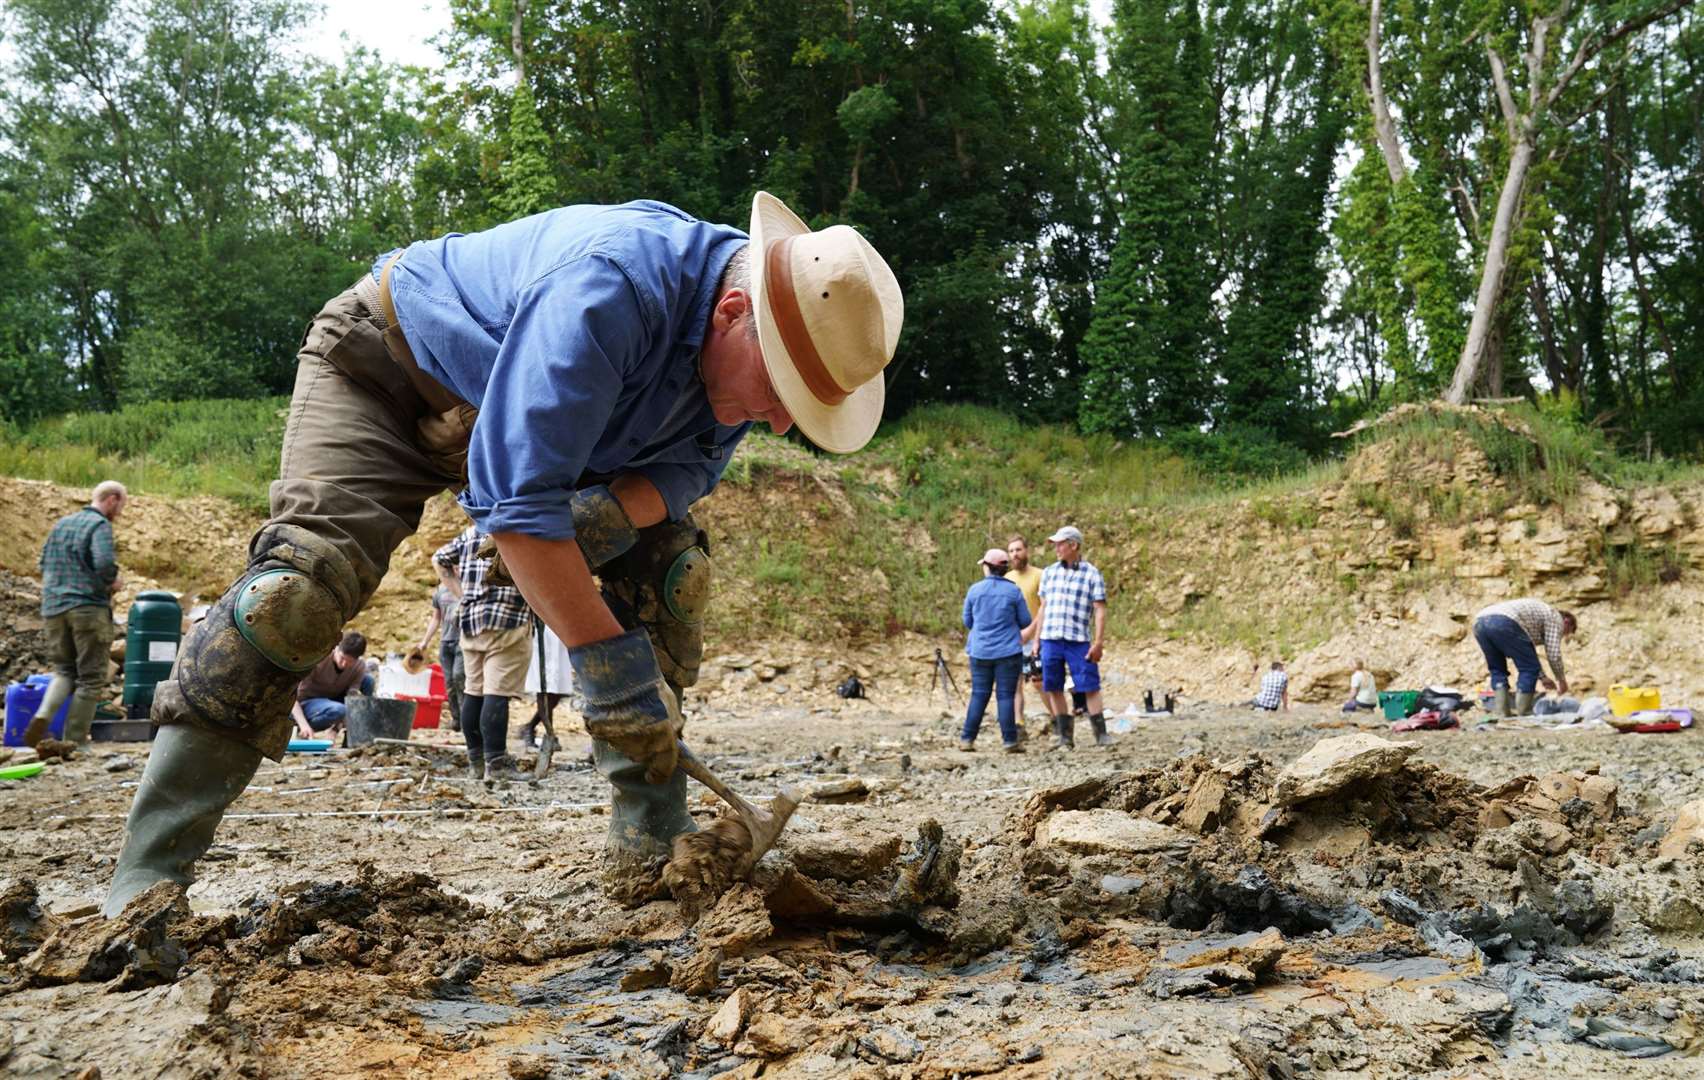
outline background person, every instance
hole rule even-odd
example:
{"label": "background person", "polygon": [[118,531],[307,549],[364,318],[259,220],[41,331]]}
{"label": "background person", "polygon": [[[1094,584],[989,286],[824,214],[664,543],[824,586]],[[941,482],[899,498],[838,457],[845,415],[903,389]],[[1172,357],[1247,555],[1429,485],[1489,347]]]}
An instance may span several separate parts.
{"label": "background person", "polygon": [[347,716],[346,696],[352,692],[372,694],[374,679],[363,659],[367,644],[363,635],[353,630],[346,632],[336,647],[299,682],[291,714],[301,738],[310,739],[317,733],[329,733],[334,736],[345,727]]}
{"label": "background person", "polygon": [[460,732],[462,702],[465,679],[465,668],[460,649],[459,601],[448,581],[453,576],[448,569],[433,563],[441,582],[432,590],[431,607],[426,629],[417,646],[423,654],[429,646],[433,634],[441,631],[439,650],[439,665],[443,674],[451,730]]}
{"label": "background person", "polygon": [[[1023,595],[1027,610],[1033,614],[1041,609],[1039,593],[1042,571],[1031,563],[1026,539],[1020,534],[1014,534],[1008,540],[1006,549],[1010,564],[1006,578],[1018,586]],[[1015,715],[1020,738],[1025,736],[1025,683],[1034,683],[1039,693],[1040,683],[1039,642],[1032,638],[1023,642],[1023,667],[1015,694]]]}
{"label": "background person", "polygon": [[[1577,630],[1577,621],[1572,612],[1560,610],[1530,596],[1493,604],[1479,612],[1473,623],[1473,634],[1485,658],[1494,695],[1493,713],[1502,716],[1510,716],[1510,697],[1507,664],[1513,662],[1517,671],[1514,713],[1525,716],[1533,713],[1537,685],[1565,694],[1568,690],[1561,650],[1562,642]],[[1555,681],[1544,677],[1536,650],[1542,642]]]}
{"label": "background person", "polygon": [[1006,578],[1009,565],[1008,552],[991,547],[979,563],[985,576],[966,591],[961,618],[968,632],[966,646],[971,668],[971,688],[965,721],[959,744],[961,750],[972,751],[992,689],[997,701],[997,717],[1006,753],[1023,751],[1014,720],[1014,698],[1023,663],[1022,632],[1032,619],[1020,589]]}
{"label": "background person", "polygon": [[525,677],[531,652],[532,615],[518,588],[491,582],[492,558],[478,554],[483,537],[472,524],[433,555],[436,566],[457,568],[452,587],[459,601],[460,646],[466,671],[462,731],[468,752],[470,774],[486,780],[524,780],[507,751],[510,702],[525,697]]}
{"label": "background person", "polygon": [[1255,667],[1255,672],[1259,676],[1257,693],[1251,704],[1255,708],[1268,711],[1290,710],[1290,701],[1288,695],[1288,677],[1284,662],[1280,660],[1273,660],[1267,673],[1259,674],[1258,662]]}
{"label": "background person", "polygon": [[1361,710],[1378,710],[1379,703],[1376,679],[1370,671],[1366,659],[1357,659],[1355,669],[1351,677],[1351,695],[1342,708],[1342,712],[1355,712]]}
{"label": "background person", "polygon": [[95,486],[89,505],[59,519],[50,530],[41,553],[43,632],[55,675],[23,735],[24,744],[33,748],[47,735],[52,719],[69,694],[72,698],[63,734],[66,740],[78,744],[88,739],[95,712],[107,687],[109,655],[114,635],[110,598],[124,585],[117,567],[112,528],[128,502],[126,488],[116,481],[106,480]]}
{"label": "background person", "polygon": [[1098,663],[1102,656],[1107,596],[1104,578],[1095,566],[1081,558],[1082,534],[1074,526],[1064,526],[1049,537],[1059,559],[1043,571],[1039,609],[1025,635],[1039,638],[1043,694],[1052,713],[1055,738],[1053,749],[1074,748],[1074,718],[1068,707],[1064,687],[1065,669],[1069,668],[1074,689],[1084,692],[1096,743],[1102,747],[1113,742],[1106,729]]}

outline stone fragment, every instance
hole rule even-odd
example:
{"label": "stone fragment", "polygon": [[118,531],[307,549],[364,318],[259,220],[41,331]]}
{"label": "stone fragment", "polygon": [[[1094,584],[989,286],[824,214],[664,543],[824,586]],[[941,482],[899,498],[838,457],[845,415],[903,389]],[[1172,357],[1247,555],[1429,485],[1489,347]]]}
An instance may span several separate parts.
{"label": "stone fragment", "polygon": [[1182,960],[1177,966],[1184,969],[1230,964],[1252,973],[1251,982],[1273,969],[1284,954],[1286,946],[1283,936],[1278,930],[1270,928],[1261,933],[1246,933],[1220,946],[1205,949]]}
{"label": "stone fragment", "polygon": [[1521,821],[1510,827],[1509,831],[1522,846],[1533,852],[1548,855],[1559,855],[1572,845],[1573,833],[1563,825],[1540,818],[1532,818]]}
{"label": "stone fragment", "polygon": [[1180,826],[1198,834],[1207,834],[1218,828],[1224,818],[1228,789],[1225,777],[1216,770],[1201,775],[1190,790],[1178,819]]}
{"label": "stone fragment", "polygon": [[923,1043],[902,1030],[889,1026],[881,1026],[860,1037],[858,1047],[867,1054],[888,1063],[901,1064],[915,1061],[923,1052],[925,1048]]}
{"label": "stone fragment", "polygon": [[659,951],[652,951],[646,955],[641,964],[623,975],[619,983],[620,989],[626,992],[635,992],[668,985],[673,973],[672,966],[665,955]]}
{"label": "stone fragment", "polygon": [[816,1024],[807,1018],[799,1017],[790,1018],[771,1013],[752,1020],[746,1030],[745,1037],[735,1046],[735,1052],[744,1056],[774,1059],[788,1056],[802,1049],[815,1039],[817,1032]]}
{"label": "stone fragment", "polygon": [[867,835],[826,830],[815,834],[787,834],[783,842],[786,851],[800,871],[808,877],[848,882],[869,880],[879,875],[892,864],[900,852],[903,841],[899,835],[889,834]]}
{"label": "stone fragment", "polygon": [[692,997],[701,997],[712,993],[719,983],[721,968],[726,956],[720,947],[701,947],[685,960],[672,966],[667,983],[672,989]]}
{"label": "stone fragment", "polygon": [[1398,771],[1417,750],[1418,746],[1391,742],[1365,732],[1322,740],[1280,773],[1274,786],[1274,800],[1281,808],[1333,794],[1353,785],[1393,774]]}
{"label": "stone fragment", "polygon": [[1078,854],[1144,854],[1189,848],[1196,842],[1194,837],[1177,829],[1115,810],[1101,808],[1084,811],[1062,811],[1051,816],[1036,829],[1037,843],[1043,847],[1055,847]]}
{"label": "stone fragment", "polygon": [[1618,786],[1613,780],[1600,776],[1587,776],[1579,785],[1578,797],[1592,807],[1594,814],[1606,819],[1613,818],[1617,810]]}
{"label": "stone fragment", "polygon": [[921,1068],[917,1075],[920,1080],[944,1080],[1002,1072],[1008,1065],[1007,1057],[1003,1050],[986,1039],[972,1038],[941,1049],[936,1055],[921,1063]]}
{"label": "stone fragment", "polygon": [[751,1014],[755,996],[747,989],[742,987],[734,990],[708,1022],[703,1036],[725,1047],[730,1047],[737,1042]]}
{"label": "stone fragment", "polygon": [[1659,845],[1659,856],[1679,859],[1686,856],[1690,842],[1695,839],[1704,842],[1704,798],[1684,804],[1678,812],[1674,822]]}
{"label": "stone fragment", "polygon": [[856,777],[850,777],[840,780],[823,782],[814,786],[810,794],[811,801],[822,803],[845,803],[862,801],[869,795],[869,787],[863,779]]}
{"label": "stone fragment", "polygon": [[768,939],[775,932],[762,893],[749,883],[743,883],[726,892],[710,910],[703,915],[695,928],[702,947],[719,948],[729,957],[739,957],[753,945]]}

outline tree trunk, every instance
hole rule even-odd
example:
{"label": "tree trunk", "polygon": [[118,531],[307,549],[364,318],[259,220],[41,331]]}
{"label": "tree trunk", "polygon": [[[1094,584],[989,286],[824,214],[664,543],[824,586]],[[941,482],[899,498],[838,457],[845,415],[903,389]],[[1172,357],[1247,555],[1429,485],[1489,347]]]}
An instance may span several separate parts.
{"label": "tree trunk", "polygon": [[526,80],[524,44],[524,22],[526,6],[526,0],[513,0],[513,11],[511,29],[511,48],[517,71],[517,85],[524,85]]}
{"label": "tree trunk", "polygon": [[1500,194],[1485,256],[1470,327],[1454,377],[1445,398],[1448,403],[1459,405],[1466,402],[1478,378],[1485,355],[1509,259],[1509,245],[1524,186],[1535,152],[1531,132],[1523,128],[1513,148]]}
{"label": "tree trunk", "polygon": [[1381,0],[1372,0],[1366,46],[1368,62],[1368,90],[1372,113],[1375,138],[1386,164],[1393,187],[1400,186],[1407,176],[1406,164],[1402,155],[1389,105],[1383,89],[1380,53],[1382,10]]}

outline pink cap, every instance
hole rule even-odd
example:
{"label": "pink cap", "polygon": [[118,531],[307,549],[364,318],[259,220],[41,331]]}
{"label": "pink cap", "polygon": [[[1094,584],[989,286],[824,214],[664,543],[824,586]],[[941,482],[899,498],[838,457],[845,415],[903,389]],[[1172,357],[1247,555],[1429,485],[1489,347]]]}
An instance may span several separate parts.
{"label": "pink cap", "polygon": [[1005,550],[998,548],[989,548],[977,565],[988,564],[1003,566],[1009,565],[1009,557]]}

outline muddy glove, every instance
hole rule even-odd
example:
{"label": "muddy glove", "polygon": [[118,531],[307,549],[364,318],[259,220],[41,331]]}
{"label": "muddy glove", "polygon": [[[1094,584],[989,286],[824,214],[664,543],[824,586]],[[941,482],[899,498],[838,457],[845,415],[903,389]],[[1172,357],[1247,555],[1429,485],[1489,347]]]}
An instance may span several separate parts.
{"label": "muddy glove", "polygon": [[[598,485],[576,491],[571,499],[571,512],[578,543],[589,567],[595,571],[626,552],[637,542],[638,532],[626,512],[607,486]],[[486,579],[496,585],[513,586],[513,581],[502,560],[493,536],[483,534],[476,552],[479,558],[492,560]]]}
{"label": "muddy glove", "polygon": [[677,741],[683,724],[672,695],[662,680],[653,648],[645,630],[630,631],[618,637],[573,648],[568,651],[577,683],[586,703],[583,714],[589,735],[607,742],[633,760],[647,766],[647,782],[660,785],[674,773],[678,757]]}

